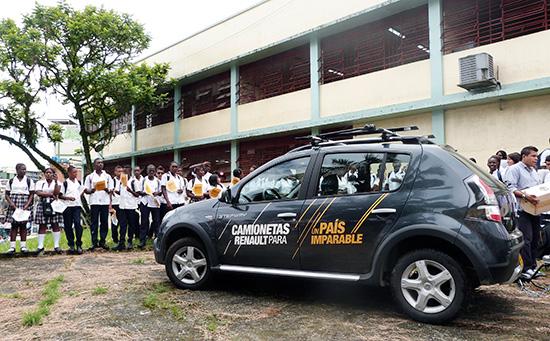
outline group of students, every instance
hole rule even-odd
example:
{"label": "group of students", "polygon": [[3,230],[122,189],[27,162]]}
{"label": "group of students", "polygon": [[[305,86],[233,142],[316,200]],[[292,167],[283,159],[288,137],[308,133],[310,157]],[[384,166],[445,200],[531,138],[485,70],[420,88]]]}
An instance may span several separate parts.
{"label": "group of students", "polygon": [[[17,233],[20,235],[20,249],[23,253],[27,252],[27,223],[33,222],[39,225],[37,253],[42,253],[44,249],[44,241],[48,226],[52,230],[55,252],[62,252],[60,246],[61,224],[64,228],[70,253],[82,254],[82,235],[83,231],[81,223],[82,205],[81,195],[86,195],[90,209],[91,221],[90,226],[92,246],[91,251],[98,248],[109,249],[106,242],[109,228],[108,221],[111,213],[111,236],[116,245],[115,250],[132,249],[134,238],[139,238],[139,247],[143,249],[148,239],[156,235],[162,219],[167,212],[181,206],[209,198],[218,198],[225,189],[218,174],[210,173],[211,165],[208,161],[193,166],[188,177],[184,177],[177,162],[172,162],[166,173],[162,166],[148,165],[144,176],[141,167],[116,166],[112,177],[105,171],[103,160],[98,158],[93,161],[93,172],[88,175],[82,184],[77,178],[77,169],[73,166],[68,167],[68,178],[62,182],[58,181],[56,173],[53,169],[49,168],[44,171],[44,178],[36,182],[26,176],[26,165],[16,164],[16,176],[9,180],[6,190],[6,200],[8,207],[6,214],[7,222],[11,224],[9,254],[15,253]],[[58,202],[62,202],[62,213],[58,213],[54,208]],[[34,208],[34,196],[38,196],[38,202]],[[238,182],[238,178],[234,178],[232,183]]]}
{"label": "group of students", "polygon": [[[522,201],[530,202],[535,205],[539,203],[539,198],[525,192],[526,189],[545,183],[550,183],[550,153],[543,152],[540,156],[538,154],[539,150],[533,146],[527,146],[522,149],[520,153],[512,153],[508,154],[504,151],[500,150],[488,159],[487,164],[489,172],[492,176],[505,184],[513,193],[518,204]],[[540,234],[541,219],[540,215],[534,215],[529,213],[522,209],[520,205],[516,205],[516,212],[519,229],[523,232],[524,244],[521,253],[524,263],[524,277],[529,278],[535,274],[537,256]],[[540,270],[536,276],[544,275]],[[538,168],[539,157],[542,159]]]}

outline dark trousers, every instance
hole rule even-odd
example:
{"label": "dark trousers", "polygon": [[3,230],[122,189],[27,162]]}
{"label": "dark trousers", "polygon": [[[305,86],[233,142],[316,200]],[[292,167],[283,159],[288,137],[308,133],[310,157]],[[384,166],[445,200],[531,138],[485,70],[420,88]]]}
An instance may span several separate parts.
{"label": "dark trousers", "polygon": [[[108,232],[108,225],[109,205],[90,205],[91,215],[91,237],[93,246],[104,245],[105,243]],[[100,219],[100,225],[99,229],[100,239],[98,245],[98,223]]]}
{"label": "dark trousers", "polygon": [[[153,233],[156,236],[158,232],[158,228],[160,224],[160,208],[155,208],[147,207],[145,204],[140,207],[141,216],[140,239],[140,244],[145,244],[147,237],[152,237]],[[148,219],[151,214],[151,221]]]}
{"label": "dark trousers", "polygon": [[119,244],[124,244],[126,236],[126,232],[128,232],[128,243],[131,244],[135,235],[137,235],[138,227],[138,219],[137,214],[134,209],[119,209],[120,217],[120,235]]}
{"label": "dark trousers", "polygon": [[519,228],[521,232],[522,230],[524,241],[524,245],[521,251],[521,255],[524,261],[524,269],[536,269],[536,261],[537,249],[539,242],[540,216],[535,216],[523,211],[519,211]]}
{"label": "dark trousers", "polygon": [[119,205],[112,205],[112,207],[115,211],[116,216],[118,221],[118,224],[114,224],[112,220],[111,223],[111,234],[113,242],[118,243],[119,239],[118,225],[120,224],[121,216],[120,218],[119,209]]}
{"label": "dark trousers", "polygon": [[[162,220],[168,211],[171,211],[168,208],[167,204],[161,204],[160,213],[160,221],[162,221]],[[175,209],[184,205],[185,204],[172,204],[172,209]]]}
{"label": "dark trousers", "polygon": [[[83,230],[81,224],[81,206],[75,207],[67,207],[63,213],[64,223],[64,228],[67,240],[68,245],[71,249],[75,247],[75,233],[76,235],[76,247],[82,247],[82,238]],[[74,234],[73,231],[73,225],[74,227]]]}

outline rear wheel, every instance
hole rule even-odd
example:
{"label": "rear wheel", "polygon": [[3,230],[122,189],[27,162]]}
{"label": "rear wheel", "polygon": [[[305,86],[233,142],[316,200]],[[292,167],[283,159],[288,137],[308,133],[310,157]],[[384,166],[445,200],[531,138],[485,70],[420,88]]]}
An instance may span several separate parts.
{"label": "rear wheel", "polygon": [[391,280],[392,294],[404,312],[412,318],[421,322],[437,324],[446,322],[456,317],[466,302],[469,291],[467,278],[460,264],[447,254],[432,249],[422,249],[405,254],[399,259],[392,272]]}
{"label": "rear wheel", "polygon": [[198,289],[204,286],[208,281],[210,277],[210,262],[206,251],[202,243],[193,238],[184,238],[174,243],[168,250],[165,266],[167,274],[171,281],[178,287],[184,289]]}

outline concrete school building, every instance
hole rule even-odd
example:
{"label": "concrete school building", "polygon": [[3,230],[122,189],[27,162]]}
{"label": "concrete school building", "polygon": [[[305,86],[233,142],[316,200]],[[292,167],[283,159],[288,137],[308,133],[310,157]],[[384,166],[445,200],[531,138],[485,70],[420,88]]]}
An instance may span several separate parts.
{"label": "concrete school building", "polygon": [[[421,129],[414,134],[434,134],[437,142],[451,145],[467,157],[474,157],[482,164],[499,149],[518,152],[525,144],[547,149],[550,127],[550,0],[342,0],[267,0],[145,58],[144,63],[167,62],[171,64],[170,76],[179,81],[169,92],[170,102],[155,113],[135,111],[115,124],[119,135],[102,151],[109,168],[118,163],[167,165],[173,159],[188,165],[207,160],[213,162],[213,169],[227,172],[238,166],[246,172],[251,165],[259,165],[299,145],[293,137],[372,123],[384,127],[416,125]],[[460,87],[460,58],[485,52],[493,57],[495,75],[502,86],[469,92]]]}

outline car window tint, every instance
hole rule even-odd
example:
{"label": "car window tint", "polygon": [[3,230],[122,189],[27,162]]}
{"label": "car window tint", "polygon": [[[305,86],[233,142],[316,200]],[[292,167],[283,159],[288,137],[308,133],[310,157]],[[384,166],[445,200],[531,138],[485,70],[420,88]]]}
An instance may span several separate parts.
{"label": "car window tint", "polygon": [[340,153],[338,154],[327,154],[324,158],[318,182],[318,196],[335,195],[343,195],[359,193],[376,192],[380,191],[381,185],[381,180],[379,176],[384,157],[384,153]]}
{"label": "car window tint", "polygon": [[287,161],[276,165],[255,176],[252,180],[248,181],[241,189],[239,197],[239,202],[244,203],[275,200],[291,200],[297,198],[300,190],[309,161],[309,157],[296,159]]}
{"label": "car window tint", "polygon": [[409,164],[410,160],[410,156],[405,154],[400,154],[388,153],[385,166],[383,188],[384,191],[393,191],[398,190],[401,186],[404,178],[408,169]]}

